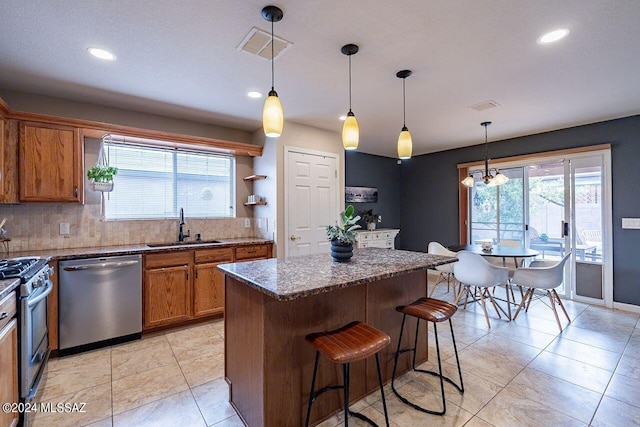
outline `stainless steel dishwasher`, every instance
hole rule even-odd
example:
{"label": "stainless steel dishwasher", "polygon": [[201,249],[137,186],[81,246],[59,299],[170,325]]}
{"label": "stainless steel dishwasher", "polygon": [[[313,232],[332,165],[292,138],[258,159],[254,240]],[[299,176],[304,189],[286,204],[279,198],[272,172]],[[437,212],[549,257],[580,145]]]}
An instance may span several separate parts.
{"label": "stainless steel dishwasher", "polygon": [[61,354],[69,354],[139,338],[142,330],[142,255],[121,256],[68,260],[59,262],[59,350]]}

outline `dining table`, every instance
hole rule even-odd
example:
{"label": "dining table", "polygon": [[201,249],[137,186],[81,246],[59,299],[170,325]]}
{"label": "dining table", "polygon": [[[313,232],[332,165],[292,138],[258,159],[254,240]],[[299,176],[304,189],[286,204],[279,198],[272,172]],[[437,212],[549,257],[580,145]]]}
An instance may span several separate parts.
{"label": "dining table", "polygon": [[[518,268],[518,258],[533,258],[540,254],[538,251],[533,249],[517,246],[493,245],[491,249],[487,250],[483,249],[481,245],[471,244],[472,245],[452,245],[447,248],[453,252],[468,251],[473,252],[485,257],[489,257],[502,258],[503,266],[506,267],[506,258],[513,258],[515,267]],[[498,299],[507,303],[507,312],[499,305],[497,305],[504,314],[511,320],[511,305],[517,305],[511,287],[511,283],[507,283],[505,287],[506,300],[493,296]],[[510,291],[512,299],[509,298]]]}
{"label": "dining table", "polygon": [[489,250],[482,249],[482,245],[468,244],[466,245],[453,245],[448,247],[448,249],[454,252],[466,251],[470,251],[486,257],[498,257],[503,259],[503,266],[506,266],[506,258],[513,258],[516,269],[519,267],[517,261],[518,258],[532,258],[539,255],[539,251],[530,248],[511,246],[495,245]]}

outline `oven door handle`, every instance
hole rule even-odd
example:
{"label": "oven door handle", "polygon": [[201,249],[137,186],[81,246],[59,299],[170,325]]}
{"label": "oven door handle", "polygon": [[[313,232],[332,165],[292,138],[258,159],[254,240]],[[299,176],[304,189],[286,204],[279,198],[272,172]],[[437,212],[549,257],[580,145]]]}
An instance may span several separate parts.
{"label": "oven door handle", "polygon": [[27,307],[31,307],[35,305],[45,298],[52,292],[53,288],[53,283],[49,280],[47,280],[47,286],[45,290],[39,295],[33,299],[31,300],[27,299]]}
{"label": "oven door handle", "polygon": [[82,265],[68,266],[64,267],[64,271],[71,271],[92,270],[113,268],[117,268],[130,266],[140,263],[136,260],[129,260],[131,261],[111,262],[88,264]]}

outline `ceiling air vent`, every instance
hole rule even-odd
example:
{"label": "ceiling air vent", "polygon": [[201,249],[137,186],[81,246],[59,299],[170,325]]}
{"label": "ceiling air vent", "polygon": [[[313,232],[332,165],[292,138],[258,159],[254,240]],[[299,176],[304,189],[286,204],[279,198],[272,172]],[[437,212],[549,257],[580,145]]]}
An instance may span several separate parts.
{"label": "ceiling air vent", "polygon": [[468,107],[476,111],[483,111],[500,106],[501,105],[492,100],[488,100]]}
{"label": "ceiling air vent", "polygon": [[[237,49],[260,57],[267,60],[271,60],[271,34],[257,28],[253,27],[238,46]],[[289,48],[293,43],[276,36],[274,36],[274,59],[277,59],[279,55]]]}

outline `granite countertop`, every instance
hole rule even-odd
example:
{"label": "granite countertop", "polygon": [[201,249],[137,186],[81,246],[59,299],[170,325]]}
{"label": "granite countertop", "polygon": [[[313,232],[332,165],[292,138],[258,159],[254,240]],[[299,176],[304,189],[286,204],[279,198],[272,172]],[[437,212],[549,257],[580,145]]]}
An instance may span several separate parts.
{"label": "granite countertop", "polygon": [[438,256],[420,252],[375,248],[355,249],[352,261],[345,263],[333,262],[329,253],[292,257],[281,259],[273,259],[218,265],[219,269],[238,280],[278,300],[290,300],[392,277],[421,270],[432,269],[436,266],[456,261],[455,257]]}
{"label": "granite countertop", "polygon": [[20,283],[20,279],[16,278],[11,278],[13,279],[8,279],[0,280],[0,300],[4,299],[9,293],[13,291],[18,287]]}
{"label": "granite countertop", "polygon": [[68,248],[64,249],[31,250],[27,251],[11,252],[7,255],[7,258],[22,257],[32,257],[36,256],[45,257],[51,257],[58,260],[86,258],[138,254],[148,252],[166,252],[217,247],[223,247],[273,243],[273,241],[261,238],[231,238],[227,239],[217,239],[218,243],[198,243],[188,242],[188,244],[168,244],[165,246],[158,246],[152,243],[155,246],[150,246],[143,244],[103,247]]}

